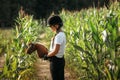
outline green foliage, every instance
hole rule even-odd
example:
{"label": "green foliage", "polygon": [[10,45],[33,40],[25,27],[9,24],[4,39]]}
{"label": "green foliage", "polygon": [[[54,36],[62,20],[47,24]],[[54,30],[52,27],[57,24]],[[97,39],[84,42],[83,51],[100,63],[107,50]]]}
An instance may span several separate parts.
{"label": "green foliage", "polygon": [[[11,39],[12,36],[10,35],[12,31],[10,30],[12,29],[6,29],[8,30],[4,29],[0,29],[0,56],[2,56],[5,52],[6,54],[6,45],[7,45],[9,41],[7,40]],[[8,35],[7,37],[5,36]]]}
{"label": "green foliage", "polygon": [[31,42],[35,42],[37,41],[37,37],[42,28],[41,29],[37,21],[33,20],[33,16],[23,15],[20,13],[18,18],[16,20],[15,30],[14,28],[12,32],[13,37],[9,40],[6,51],[5,58],[5,63],[3,69],[1,74],[0,72],[0,79],[4,79],[17,80],[33,80],[34,78],[33,74],[34,76],[33,64],[36,60],[36,58],[35,54],[29,55],[25,53],[27,46],[28,43]]}
{"label": "green foliage", "polygon": [[[68,64],[73,67],[76,72],[78,72],[80,79],[83,79],[83,76],[85,76],[84,79],[97,80],[103,79],[112,80],[116,80],[119,78],[120,72],[119,62],[120,54],[119,56],[120,50],[120,29],[119,31],[120,25],[120,8],[119,3],[114,3],[109,9],[103,8],[97,9],[93,9],[83,10],[80,12],[76,12],[72,13],[64,11],[60,14],[64,21],[64,30],[66,31],[67,37],[67,41],[68,41],[67,45],[66,56]],[[84,75],[82,74],[80,73],[84,73]]]}

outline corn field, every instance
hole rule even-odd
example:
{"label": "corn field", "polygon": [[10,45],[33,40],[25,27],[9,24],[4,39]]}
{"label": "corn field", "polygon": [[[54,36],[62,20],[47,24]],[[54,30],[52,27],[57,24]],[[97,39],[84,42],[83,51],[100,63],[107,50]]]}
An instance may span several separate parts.
{"label": "corn field", "polygon": [[[78,79],[79,80],[119,80],[120,78],[120,3],[118,2],[117,2],[112,4],[109,8],[104,7],[99,9],[94,8],[84,9],[80,11],[77,11],[71,12],[64,10],[60,13],[61,18],[63,19],[64,25],[63,29],[65,32],[67,36],[66,52],[65,54],[66,64],[68,68],[72,70]],[[45,39],[49,41],[51,36],[53,35],[49,29],[49,28],[45,27],[44,22],[46,21],[42,20],[38,21],[33,19],[33,17],[28,15],[23,15],[23,12],[19,12],[19,16],[16,20],[16,23],[14,29],[12,29],[12,35],[13,35],[10,39],[6,41],[5,52],[5,62],[4,67],[0,69],[1,70],[0,75],[0,79],[5,80],[36,80],[36,77],[35,77],[33,65],[36,60],[36,54],[29,55],[25,54],[25,51],[29,42],[36,42],[40,40],[39,36],[42,32],[43,33],[47,34],[45,38]],[[2,41],[2,34],[0,38]],[[0,51],[2,48],[0,45]],[[1,50],[0,54],[3,52]]]}
{"label": "corn field", "polygon": [[80,80],[116,80],[120,79],[120,4],[118,3],[113,3],[115,4],[111,5],[109,9],[105,8],[95,9],[82,10],[81,12],[76,12],[72,13],[64,11],[61,14],[61,15],[64,20],[65,32],[66,30],[68,44],[67,45],[66,55],[67,61],[70,65],[69,64],[70,68],[72,66],[73,68],[77,73]]}
{"label": "corn field", "polygon": [[33,64],[36,60],[36,56],[35,54],[29,55],[25,54],[26,48],[27,48],[27,44],[30,42],[36,42],[38,38],[37,39],[37,35],[42,31],[40,30],[41,28],[37,21],[33,21],[33,17],[31,16],[25,15],[23,11],[19,13],[19,17],[16,19],[16,23],[14,29],[12,31],[12,35],[11,33],[12,37],[11,36],[10,40],[7,41],[6,45],[5,62],[4,66],[1,73],[0,74],[0,79],[5,80],[9,80],[7,79],[12,80],[36,80],[34,76],[35,76],[33,66]]}

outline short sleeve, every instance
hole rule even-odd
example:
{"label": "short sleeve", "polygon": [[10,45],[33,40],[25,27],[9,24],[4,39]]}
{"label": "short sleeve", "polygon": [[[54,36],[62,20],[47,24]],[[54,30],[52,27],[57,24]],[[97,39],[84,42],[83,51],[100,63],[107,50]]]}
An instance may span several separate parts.
{"label": "short sleeve", "polygon": [[63,36],[61,35],[57,35],[55,38],[55,44],[60,44],[61,45],[63,41]]}

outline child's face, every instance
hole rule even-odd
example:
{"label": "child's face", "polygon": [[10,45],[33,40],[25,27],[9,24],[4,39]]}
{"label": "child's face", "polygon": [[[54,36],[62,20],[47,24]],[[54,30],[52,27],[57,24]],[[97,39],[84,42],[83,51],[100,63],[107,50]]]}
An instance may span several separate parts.
{"label": "child's face", "polygon": [[58,25],[51,25],[50,27],[54,33],[55,31],[56,33],[58,26]]}

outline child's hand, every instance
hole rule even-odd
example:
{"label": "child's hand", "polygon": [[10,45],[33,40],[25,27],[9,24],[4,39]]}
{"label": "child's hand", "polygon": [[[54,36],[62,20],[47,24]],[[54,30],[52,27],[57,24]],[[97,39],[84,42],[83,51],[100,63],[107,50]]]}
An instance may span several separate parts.
{"label": "child's hand", "polygon": [[47,55],[44,55],[43,59],[45,60],[49,60],[48,59]]}

